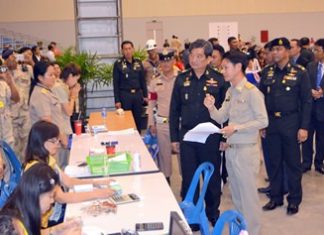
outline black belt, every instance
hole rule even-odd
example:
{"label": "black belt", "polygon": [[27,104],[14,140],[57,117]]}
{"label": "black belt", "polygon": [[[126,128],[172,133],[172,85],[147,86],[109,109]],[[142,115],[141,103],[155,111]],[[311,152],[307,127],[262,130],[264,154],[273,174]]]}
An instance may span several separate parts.
{"label": "black belt", "polygon": [[124,91],[134,94],[142,89],[131,88],[133,89],[122,89],[120,90]]}
{"label": "black belt", "polygon": [[269,112],[269,116],[271,116],[277,118],[285,117],[296,113],[298,112],[296,111],[281,112],[277,111],[279,112]]}

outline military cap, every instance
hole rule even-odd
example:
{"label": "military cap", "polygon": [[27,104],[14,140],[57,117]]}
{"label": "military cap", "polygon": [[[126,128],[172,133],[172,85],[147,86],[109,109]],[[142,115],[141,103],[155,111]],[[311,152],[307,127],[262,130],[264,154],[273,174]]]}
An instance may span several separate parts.
{"label": "military cap", "polygon": [[291,48],[290,43],[288,39],[284,37],[280,37],[282,38],[276,38],[271,41],[270,49],[271,49],[275,46],[282,46],[286,48],[286,49],[290,49]]}
{"label": "military cap", "polygon": [[161,61],[168,61],[174,58],[175,51],[174,50],[165,48],[166,49],[164,49],[158,53],[159,55],[160,62]]}
{"label": "military cap", "polygon": [[14,52],[12,49],[8,48],[6,49],[4,49],[2,53],[2,57],[5,61],[6,60],[10,57],[9,56],[13,54]]}

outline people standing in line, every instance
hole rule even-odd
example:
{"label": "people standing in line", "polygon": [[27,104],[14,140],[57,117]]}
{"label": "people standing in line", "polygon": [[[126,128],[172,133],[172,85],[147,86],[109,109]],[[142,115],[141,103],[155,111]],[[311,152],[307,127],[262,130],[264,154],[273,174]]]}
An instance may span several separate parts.
{"label": "people standing in line", "polygon": [[[170,134],[173,151],[180,153],[182,176],[181,196],[184,198],[189,188],[193,175],[200,164],[207,161],[212,163],[216,169],[210,180],[205,198],[206,206],[206,213],[210,222],[214,225],[219,217],[219,210],[221,191],[221,185],[220,168],[221,160],[219,146],[221,138],[221,134],[213,134],[208,137],[205,144],[200,143],[183,141],[183,138],[186,133],[200,123],[211,122],[220,127],[220,125],[211,119],[208,110],[203,103],[205,95],[208,93],[215,97],[217,101],[216,106],[219,108],[224,100],[226,91],[228,87],[224,80],[223,75],[209,66],[213,49],[211,43],[202,39],[199,39],[190,44],[189,51],[190,53],[189,58],[191,69],[188,70],[178,75],[175,82],[172,95],[169,118],[170,124]],[[198,225],[192,223],[191,227],[194,232],[199,229]],[[196,190],[195,199],[198,199],[198,190]]]}
{"label": "people standing in line", "polygon": [[31,123],[29,113],[29,103],[28,105],[29,97],[29,93],[33,76],[33,70],[31,66],[24,63],[24,58],[17,58],[13,51],[11,49],[7,49],[11,51],[4,52],[5,65],[7,66],[9,71],[12,75],[13,81],[19,93],[20,100],[16,103],[11,103],[10,108],[12,119],[12,125],[15,142],[13,148],[15,152],[22,162],[23,158],[27,142],[28,134],[31,127]]}
{"label": "people standing in line", "polygon": [[[148,126],[152,134],[157,136],[158,144],[159,147],[158,162],[159,169],[163,172],[168,182],[170,183],[170,178],[172,174],[172,148],[170,139],[169,118],[170,105],[172,92],[175,80],[178,74],[178,70],[174,68],[175,60],[174,55],[174,50],[170,49],[165,49],[161,52],[159,52],[160,67],[161,71],[160,75],[154,80],[151,83],[150,93],[154,93],[150,97],[148,107]],[[154,119],[154,108],[157,108],[157,113]]]}
{"label": "people standing in line", "polygon": [[304,67],[297,65],[292,65],[289,60],[290,41],[286,38],[276,38],[271,43],[271,49],[273,54],[274,64],[265,68],[262,73],[260,85],[260,90],[264,93],[269,120],[269,125],[265,132],[265,141],[268,146],[269,161],[272,169],[272,175],[269,176],[271,189],[270,194],[270,201],[262,207],[264,211],[272,210],[283,205],[284,193],[284,169],[286,172],[288,183],[288,194],[287,199],[288,203],[287,210],[287,215],[292,215],[298,213],[300,204],[302,200],[302,187],[301,183],[302,175],[300,144],[307,139],[310,120],[312,101],[310,81],[307,72]]}
{"label": "people standing in line", "polygon": [[256,181],[259,170],[259,161],[260,149],[258,144],[259,130],[268,126],[268,119],[263,96],[261,92],[252,84],[248,82],[245,76],[245,72],[248,62],[247,56],[244,53],[236,51],[225,52],[222,64],[223,68],[223,73],[225,80],[231,83],[231,87],[227,91],[225,100],[221,107],[215,107],[215,97],[207,94],[204,101],[204,105],[208,108],[211,118],[219,123],[223,123],[228,121],[228,125],[220,130],[227,139],[226,160],[226,165],[228,172],[232,198],[235,208],[243,214],[247,221],[248,231],[250,235],[258,235],[260,231],[261,225],[260,219],[261,213],[257,191]]}
{"label": "people standing in line", "polygon": [[141,129],[141,120],[143,108],[143,100],[146,104],[148,102],[148,98],[147,85],[146,85],[144,69],[141,61],[133,57],[134,53],[134,44],[130,41],[123,41],[121,46],[123,57],[119,59],[114,63],[113,72],[113,83],[114,91],[115,105],[116,109],[122,108],[125,110],[131,110],[136,124],[137,129],[140,133]]}
{"label": "people standing in line", "polygon": [[311,83],[312,101],[313,104],[311,118],[307,141],[303,143],[302,150],[303,162],[302,164],[304,173],[310,170],[313,163],[313,153],[314,155],[313,146],[314,133],[315,135],[315,155],[314,159],[315,171],[319,172],[320,174],[324,174],[324,168],[323,164],[324,158],[324,97],[323,93],[324,87],[324,38],[319,39],[315,42],[314,51],[316,62],[312,62],[308,64],[307,69],[310,79]]}

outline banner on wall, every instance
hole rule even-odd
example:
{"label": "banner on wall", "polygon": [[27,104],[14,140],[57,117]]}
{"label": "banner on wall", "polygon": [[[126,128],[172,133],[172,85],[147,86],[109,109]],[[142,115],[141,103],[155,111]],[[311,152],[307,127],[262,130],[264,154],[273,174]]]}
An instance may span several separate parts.
{"label": "banner on wall", "polygon": [[238,38],[238,22],[210,22],[209,25],[209,38],[214,37],[218,38],[220,45],[222,45],[226,51],[229,49],[227,41],[228,37],[234,36],[234,37]]}

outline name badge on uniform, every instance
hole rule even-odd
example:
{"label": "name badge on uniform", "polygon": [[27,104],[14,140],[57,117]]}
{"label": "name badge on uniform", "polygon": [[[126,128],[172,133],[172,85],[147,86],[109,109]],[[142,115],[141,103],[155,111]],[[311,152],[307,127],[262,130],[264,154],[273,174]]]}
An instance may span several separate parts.
{"label": "name badge on uniform", "polygon": [[164,84],[161,82],[155,84],[158,86],[162,86]]}
{"label": "name badge on uniform", "polygon": [[187,87],[190,86],[190,81],[188,80],[186,80],[183,85],[185,86],[183,87]]}
{"label": "name badge on uniform", "polygon": [[217,87],[218,85],[218,81],[217,81],[212,78],[208,80],[206,80],[206,85],[209,86]]}

